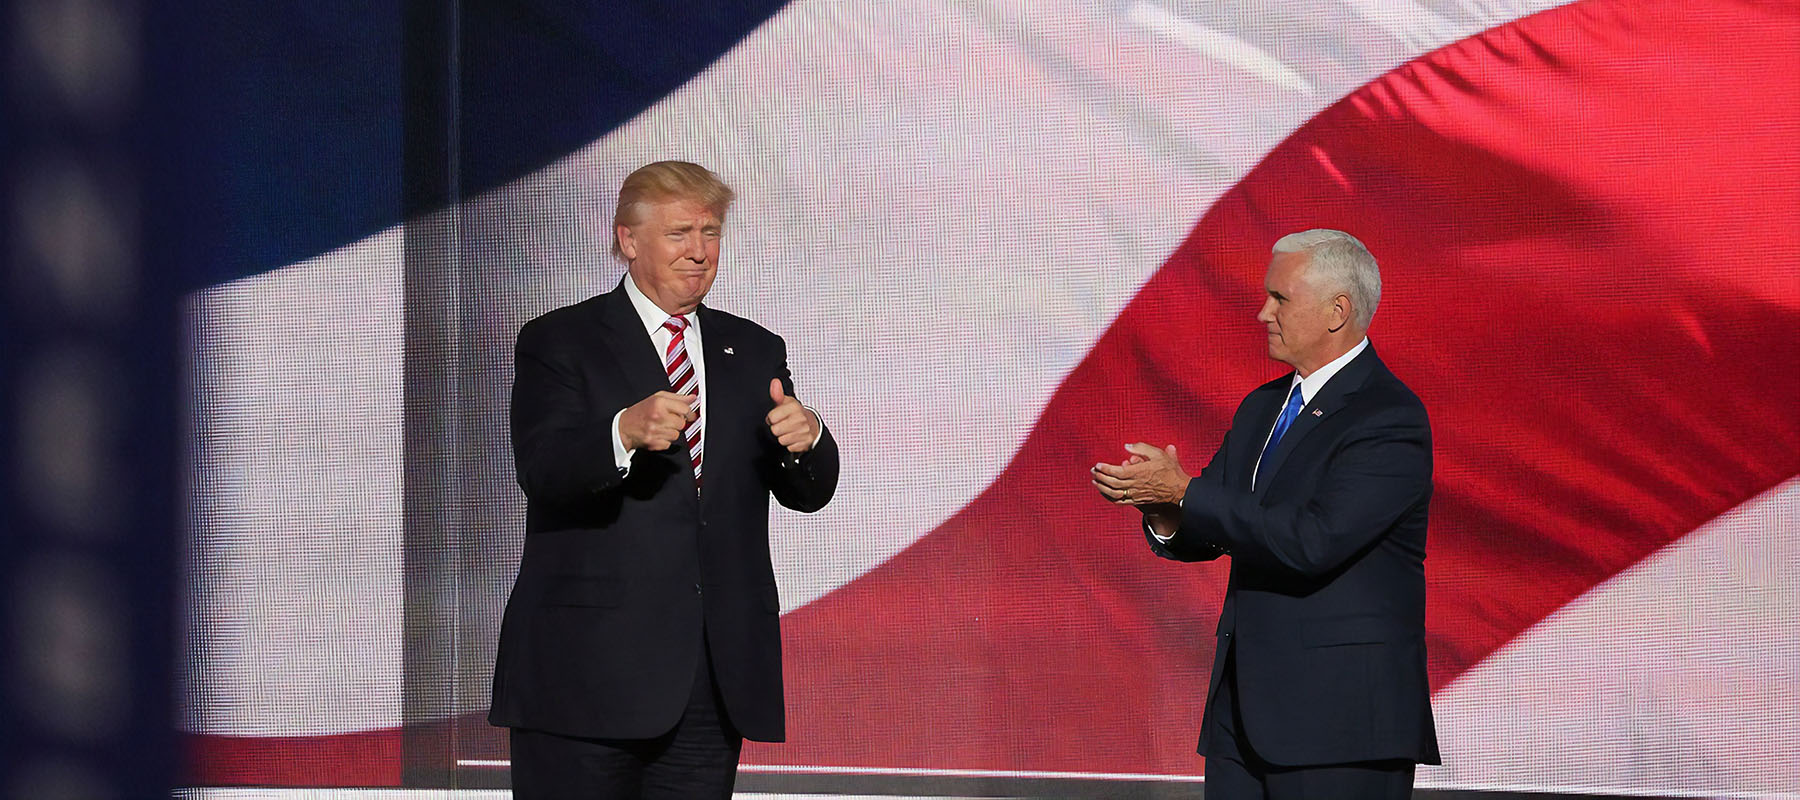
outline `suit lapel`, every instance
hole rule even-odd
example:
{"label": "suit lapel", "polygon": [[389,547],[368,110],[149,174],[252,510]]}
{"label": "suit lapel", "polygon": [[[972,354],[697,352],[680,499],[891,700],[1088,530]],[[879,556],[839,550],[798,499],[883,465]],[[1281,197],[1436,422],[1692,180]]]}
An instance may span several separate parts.
{"label": "suit lapel", "polygon": [[[737,345],[727,319],[702,304],[697,312],[701,328],[702,345],[707,375],[707,389],[711,394],[708,399],[709,406],[716,401],[728,402],[742,393],[741,387],[737,385],[736,358],[735,354]],[[731,354],[725,352],[729,347]],[[714,389],[715,383],[720,389]]]}
{"label": "suit lapel", "polygon": [[1261,451],[1285,400],[1287,388],[1291,383],[1291,373],[1276,383],[1271,383],[1259,389],[1254,398],[1255,412],[1249,416],[1258,423],[1254,430],[1249,431],[1236,442],[1236,452],[1232,454],[1232,464],[1242,465],[1235,470],[1241,488],[1245,490],[1251,489]]}
{"label": "suit lapel", "polygon": [[[702,304],[697,312],[700,327],[706,375],[705,380],[706,404],[708,417],[704,441],[705,459],[708,464],[728,464],[736,455],[735,432],[729,428],[740,416],[747,398],[761,396],[747,392],[743,374],[738,368],[736,351],[739,346],[729,320]],[[708,496],[703,490],[701,497],[703,506]]]}
{"label": "suit lapel", "polygon": [[621,282],[619,286],[603,297],[598,321],[604,330],[603,339],[622,369],[624,379],[632,397],[647,397],[655,392],[669,390],[668,378],[651,338],[646,331]]}
{"label": "suit lapel", "polygon": [[1335,374],[1311,401],[1305,405],[1268,458],[1259,468],[1256,493],[1261,494],[1270,484],[1287,458],[1310,433],[1333,415],[1347,406],[1349,398],[1361,388],[1377,362],[1372,345]]}

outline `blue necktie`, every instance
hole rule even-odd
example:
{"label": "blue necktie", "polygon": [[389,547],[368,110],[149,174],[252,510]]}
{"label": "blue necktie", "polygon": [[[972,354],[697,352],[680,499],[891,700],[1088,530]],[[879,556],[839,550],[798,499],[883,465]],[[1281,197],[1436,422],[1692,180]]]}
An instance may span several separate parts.
{"label": "blue necktie", "polygon": [[1278,444],[1284,434],[1298,415],[1304,404],[1300,383],[1295,383],[1290,393],[1288,400],[1276,422],[1272,432],[1259,459],[1256,476],[1253,486],[1260,481],[1260,464],[1267,460]]}

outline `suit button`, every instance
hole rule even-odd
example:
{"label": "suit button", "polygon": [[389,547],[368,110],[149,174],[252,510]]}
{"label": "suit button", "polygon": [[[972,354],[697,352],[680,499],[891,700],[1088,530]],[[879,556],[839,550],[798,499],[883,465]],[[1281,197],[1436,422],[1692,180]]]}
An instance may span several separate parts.
{"label": "suit button", "polygon": [[702,588],[700,584],[695,584],[694,587],[696,594],[702,594]]}

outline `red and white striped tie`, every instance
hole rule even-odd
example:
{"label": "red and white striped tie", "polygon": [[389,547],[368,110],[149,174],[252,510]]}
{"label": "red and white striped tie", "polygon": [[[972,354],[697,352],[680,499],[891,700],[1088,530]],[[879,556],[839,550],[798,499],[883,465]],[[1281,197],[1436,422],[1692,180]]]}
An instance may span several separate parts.
{"label": "red and white striped tie", "polygon": [[704,424],[700,416],[700,387],[696,371],[685,347],[684,332],[689,322],[682,316],[671,316],[662,326],[671,333],[671,338],[666,348],[664,360],[669,383],[676,394],[693,394],[693,407],[696,417],[683,429],[697,485],[700,481],[702,470],[702,435]]}

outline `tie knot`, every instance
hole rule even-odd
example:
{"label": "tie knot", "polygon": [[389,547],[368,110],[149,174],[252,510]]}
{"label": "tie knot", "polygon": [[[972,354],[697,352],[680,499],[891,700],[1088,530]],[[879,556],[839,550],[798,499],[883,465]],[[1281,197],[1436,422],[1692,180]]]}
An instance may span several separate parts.
{"label": "tie knot", "polygon": [[677,315],[670,318],[661,325],[673,334],[679,334],[689,325],[684,316]]}

